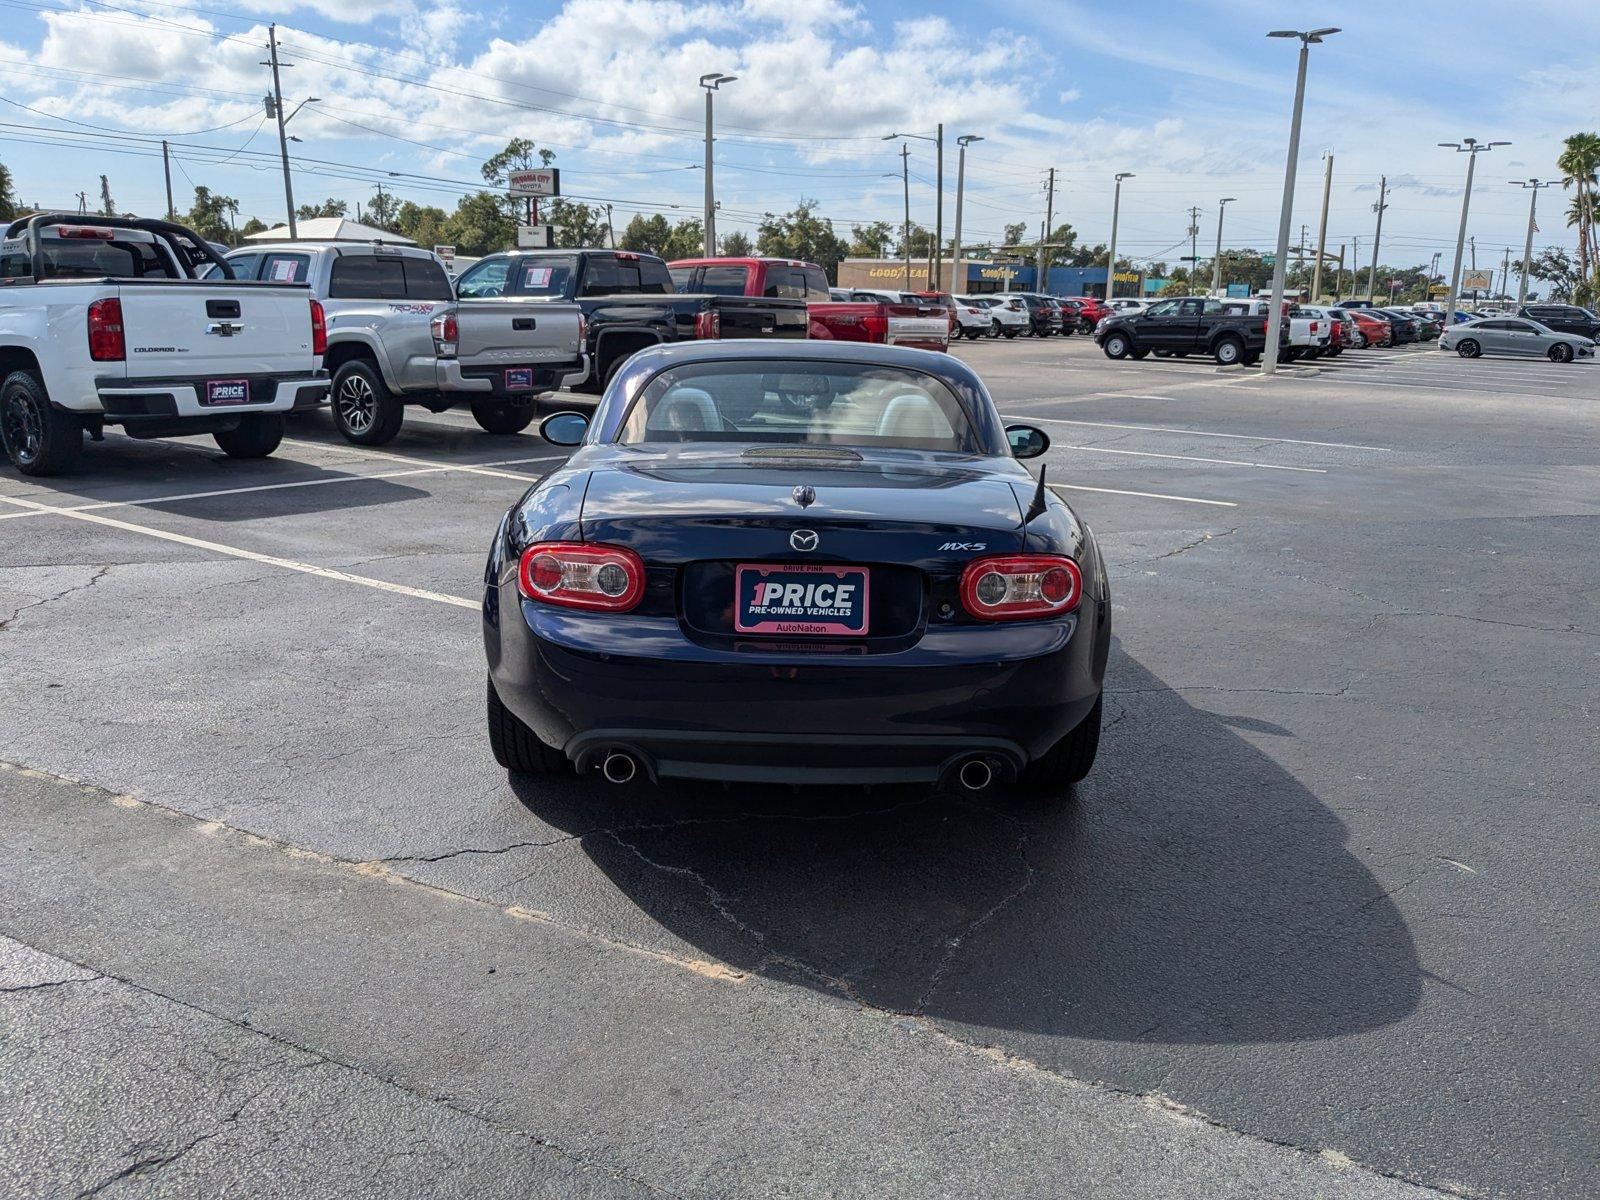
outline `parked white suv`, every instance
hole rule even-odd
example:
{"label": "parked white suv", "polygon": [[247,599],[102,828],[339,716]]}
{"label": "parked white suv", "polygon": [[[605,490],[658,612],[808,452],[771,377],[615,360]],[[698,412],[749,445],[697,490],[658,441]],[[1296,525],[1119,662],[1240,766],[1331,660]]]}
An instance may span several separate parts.
{"label": "parked white suv", "polygon": [[[73,467],[86,433],[98,440],[105,425],[118,425],[132,438],[209,434],[231,457],[262,457],[275,451],[284,433],[284,413],[325,401],[330,384],[318,366],[325,330],[322,308],[303,286],[230,280],[214,250],[188,228],[159,220],[44,213],[11,222],[0,242],[0,438],[13,465],[26,475],[56,475]],[[218,264],[214,281],[195,278],[196,264]]]}
{"label": "parked white suv", "polygon": [[972,304],[983,310],[990,327],[990,336],[1003,336],[1009,339],[1030,331],[1032,319],[1028,309],[1020,300],[1006,296],[988,295],[971,297],[957,297],[958,301]]}
{"label": "parked white suv", "polygon": [[441,261],[428,250],[375,243],[320,243],[291,242],[239,249],[226,256],[236,274],[247,278],[305,283],[327,312],[328,339],[325,364],[332,375],[332,407],[335,424],[345,439],[360,445],[381,445],[399,434],[406,403],[440,412],[465,401],[481,428],[496,435],[520,432],[534,419],[537,398],[559,387],[563,376],[584,370],[584,320],[578,305],[520,297],[458,299]]}

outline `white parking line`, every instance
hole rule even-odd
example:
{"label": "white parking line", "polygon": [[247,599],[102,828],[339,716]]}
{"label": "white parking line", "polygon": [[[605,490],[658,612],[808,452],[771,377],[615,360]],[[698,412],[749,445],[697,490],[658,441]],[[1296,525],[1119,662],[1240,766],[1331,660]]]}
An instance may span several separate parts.
{"label": "white parking line", "polygon": [[1328,473],[1326,468],[1299,467],[1240,460],[1233,460],[1196,456],[1073,445],[1058,444],[1051,444],[1050,450],[1064,450],[1159,459],[1197,462],[1215,465],[1225,465],[1303,473]]}
{"label": "white parking line", "polygon": [[[475,464],[440,464],[396,454],[355,446],[343,446],[322,442],[287,438],[283,440],[302,446],[318,448],[336,453],[352,454],[424,467],[438,466],[442,469],[502,478],[518,479],[530,482],[535,478],[522,474],[492,469]],[[566,457],[561,454],[516,460],[504,460],[508,463],[548,461]]]}
{"label": "white parking line", "polygon": [[1079,485],[1046,484],[1051,490],[1060,491],[1066,490],[1149,498],[1210,506],[1231,507],[1238,507],[1238,503],[1166,494]]}
{"label": "white parking line", "polygon": [[[429,466],[361,475],[344,475],[249,486],[184,493],[124,500],[102,501],[64,506],[69,511],[78,512],[120,507],[142,507],[193,500],[308,487],[392,479],[447,472],[455,468],[448,465]],[[495,461],[477,465],[489,467],[558,460],[563,456]],[[47,510],[0,513],[0,520],[6,520],[51,515]],[[516,475],[517,480],[533,480],[540,477]]]}
{"label": "white parking line", "polygon": [[1391,448],[1380,447],[1368,445],[1315,441],[1266,435],[1260,436],[1178,428],[1057,418],[1028,417],[1008,418],[1009,419],[1029,419],[1051,424],[1080,425],[1127,430],[1161,432],[1264,442],[1282,443],[1337,448],[1350,448],[1386,452],[1393,452]]}
{"label": "white parking line", "polygon": [[479,601],[412,587],[243,549],[79,510],[41,504],[29,500],[0,496],[0,502],[32,510],[153,537],[186,546],[332,580],[360,585],[392,593],[452,606],[474,609],[481,607]]}

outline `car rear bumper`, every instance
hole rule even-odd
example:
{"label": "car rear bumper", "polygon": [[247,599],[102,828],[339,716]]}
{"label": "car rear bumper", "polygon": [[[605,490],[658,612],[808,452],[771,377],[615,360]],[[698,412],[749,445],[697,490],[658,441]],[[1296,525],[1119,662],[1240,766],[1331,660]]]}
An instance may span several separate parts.
{"label": "car rear bumper", "polygon": [[[437,369],[439,391],[505,398],[510,400],[525,399],[554,390],[571,374],[583,369],[584,363],[578,360],[531,363],[498,363],[476,366],[451,359],[439,359]],[[516,372],[524,372],[527,386],[514,386],[512,382]]]}
{"label": "car rear bumper", "polygon": [[281,412],[314,407],[326,401],[330,384],[326,373],[320,371],[300,376],[239,376],[239,380],[248,383],[251,403],[212,404],[203,402],[210,383],[235,381],[218,377],[149,379],[108,378],[96,380],[96,397],[105,422],[131,425],[146,421],[163,421],[234,416],[254,412]]}
{"label": "car rear bumper", "polygon": [[1048,622],[930,628],[912,651],[875,655],[774,648],[753,640],[744,649],[712,650],[684,636],[675,618],[578,614],[523,600],[512,583],[488,585],[483,627],[491,677],[502,702],[546,744],[560,748],[581,769],[593,769],[614,750],[629,753],[654,777],[828,784],[937,783],[974,753],[987,758],[1002,778],[1012,778],[1083,720],[1100,694],[1109,644],[1109,603],[1089,601],[1068,618]]}

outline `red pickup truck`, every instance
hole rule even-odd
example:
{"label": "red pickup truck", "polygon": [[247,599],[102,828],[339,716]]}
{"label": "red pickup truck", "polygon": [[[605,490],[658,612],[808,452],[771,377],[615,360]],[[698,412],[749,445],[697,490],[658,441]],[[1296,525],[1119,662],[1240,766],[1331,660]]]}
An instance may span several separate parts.
{"label": "red pickup truck", "polygon": [[950,338],[948,313],[939,301],[913,302],[885,296],[859,299],[833,299],[824,272],[819,265],[803,261],[768,257],[682,259],[667,264],[676,290],[681,293],[804,299],[808,306],[810,339],[881,343],[947,352]]}

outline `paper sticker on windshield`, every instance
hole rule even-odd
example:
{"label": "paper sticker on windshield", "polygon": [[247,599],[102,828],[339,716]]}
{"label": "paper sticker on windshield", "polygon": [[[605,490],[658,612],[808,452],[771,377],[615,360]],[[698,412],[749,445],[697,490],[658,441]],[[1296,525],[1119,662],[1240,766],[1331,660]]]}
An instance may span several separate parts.
{"label": "paper sticker on windshield", "polygon": [[525,267],[523,285],[525,289],[543,289],[549,286],[553,273],[553,268],[532,266]]}
{"label": "paper sticker on windshield", "polygon": [[296,282],[297,262],[292,259],[279,259],[272,262],[270,280],[281,282]]}

